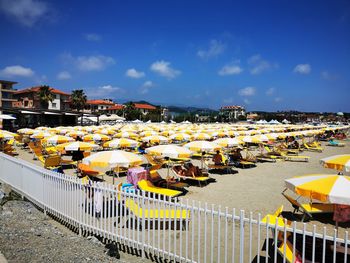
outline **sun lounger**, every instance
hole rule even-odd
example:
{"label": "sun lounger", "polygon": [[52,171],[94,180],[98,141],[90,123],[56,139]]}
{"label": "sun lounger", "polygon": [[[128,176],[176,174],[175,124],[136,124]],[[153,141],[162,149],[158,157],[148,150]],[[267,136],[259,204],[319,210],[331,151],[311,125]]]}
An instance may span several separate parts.
{"label": "sun lounger", "polygon": [[80,163],[78,166],[78,168],[80,171],[82,176],[86,176],[95,177],[101,176],[103,180],[104,173],[98,171],[93,169],[88,165]]}
{"label": "sun lounger", "polygon": [[149,171],[149,176],[151,181],[155,186],[177,190],[184,192],[187,190],[183,189],[188,186],[188,184],[181,182],[177,182],[179,181],[173,182],[169,180],[165,179],[164,179],[160,176],[157,170],[153,170],[153,169]]}
{"label": "sun lounger", "polygon": [[169,198],[173,198],[183,194],[183,192],[175,190],[158,187],[154,186],[150,181],[145,180],[141,180],[138,182],[138,186],[140,190],[150,193],[154,194],[163,195]]}
{"label": "sun lounger", "polygon": [[345,146],[345,143],[341,143],[333,140],[330,140],[327,145],[328,146],[343,147]]}
{"label": "sun lounger", "polygon": [[312,218],[312,214],[329,213],[333,213],[334,211],[334,206],[331,204],[318,203],[314,203],[308,204],[310,203],[303,203],[305,204],[300,203],[295,199],[288,195],[283,192],[282,194],[291,204],[294,209],[293,214],[294,214],[300,210],[303,214],[302,221],[304,221],[307,216],[310,220]]}
{"label": "sun lounger", "polygon": [[45,158],[44,159],[42,155],[39,160],[41,161],[44,167],[45,168],[51,170],[56,169],[60,167],[61,167],[61,157],[58,155],[54,155],[56,156],[49,156]]}
{"label": "sun lounger", "polygon": [[201,187],[204,182],[206,184],[210,181],[208,180],[212,180],[212,178],[206,175],[207,176],[194,176],[196,177],[190,176],[181,175],[176,171],[175,167],[172,167],[172,170],[174,174],[178,179],[186,181],[186,180],[191,181],[198,182],[199,186]]}
{"label": "sun lounger", "polygon": [[310,146],[306,143],[303,144],[303,145],[306,150],[316,152],[322,152],[323,150],[323,148],[319,146]]}
{"label": "sun lounger", "polygon": [[308,162],[310,158],[309,156],[299,155],[282,155],[284,160],[287,161],[305,162]]}

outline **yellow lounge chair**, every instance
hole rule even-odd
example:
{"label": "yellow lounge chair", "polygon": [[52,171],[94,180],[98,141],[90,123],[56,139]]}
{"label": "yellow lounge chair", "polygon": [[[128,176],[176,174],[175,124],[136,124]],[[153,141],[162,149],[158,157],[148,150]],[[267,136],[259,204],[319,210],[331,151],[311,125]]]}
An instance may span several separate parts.
{"label": "yellow lounge chair", "polygon": [[304,221],[305,217],[312,218],[312,214],[329,213],[333,213],[334,211],[334,206],[333,204],[315,203],[310,203],[312,204],[306,203],[300,203],[295,199],[288,195],[283,192],[282,193],[282,194],[291,204],[294,209],[293,214],[294,214],[300,210],[303,214],[302,221]]}
{"label": "yellow lounge chair", "polygon": [[184,180],[194,181],[198,182],[200,187],[201,187],[201,183],[208,183],[210,179],[211,181],[212,179],[212,178],[208,176],[194,176],[196,177],[191,176],[187,176],[179,175],[174,168],[173,166],[172,169],[172,170],[175,175],[176,178],[181,180],[186,181]]}
{"label": "yellow lounge chair", "polygon": [[183,192],[175,190],[158,187],[154,186],[150,181],[145,180],[142,180],[138,181],[138,186],[140,190],[150,193],[154,194],[163,195],[167,197],[172,198],[176,197],[182,194],[183,194]]}
{"label": "yellow lounge chair", "polygon": [[322,152],[323,150],[323,148],[319,146],[310,146],[306,143],[303,144],[303,145],[306,150],[316,152]]}
{"label": "yellow lounge chair", "polygon": [[61,157],[58,155],[54,156],[48,156],[47,158],[43,159],[41,155],[40,161],[43,163],[44,168],[52,170],[53,169],[59,168],[61,165]]}
{"label": "yellow lounge chair", "polygon": [[286,260],[286,262],[291,263],[297,262],[296,259],[298,259],[300,263],[301,261],[301,257],[298,251],[296,249],[293,257],[293,244],[288,240],[287,239],[284,243],[282,239],[282,243],[278,246],[277,251],[280,255],[282,258]]}

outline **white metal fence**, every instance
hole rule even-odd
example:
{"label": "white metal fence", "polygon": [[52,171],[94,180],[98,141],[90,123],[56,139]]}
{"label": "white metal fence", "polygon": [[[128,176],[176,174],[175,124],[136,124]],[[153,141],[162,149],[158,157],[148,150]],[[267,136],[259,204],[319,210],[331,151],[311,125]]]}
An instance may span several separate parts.
{"label": "white metal fence", "polygon": [[[0,153],[0,180],[12,186],[14,190],[22,195],[51,215],[62,222],[76,228],[80,233],[84,232],[95,235],[110,241],[114,241],[136,250],[143,256],[156,257],[173,261],[184,262],[299,262],[348,262],[348,234],[346,230],[343,238],[338,238],[336,229],[332,235],[327,235],[325,227],[319,234],[316,230],[316,226],[304,225],[303,229],[298,229],[296,223],[289,225],[285,222],[285,226],[278,226],[277,222],[272,224],[263,222],[260,214],[254,216],[245,212],[188,200],[170,201],[161,196],[155,197],[148,196],[140,192],[133,193],[121,192],[112,185],[104,183],[94,183],[90,185],[83,185],[80,179],[46,170],[25,161],[8,156]],[[339,246],[346,253],[338,253],[332,247]],[[178,217],[172,220],[171,214]]]}

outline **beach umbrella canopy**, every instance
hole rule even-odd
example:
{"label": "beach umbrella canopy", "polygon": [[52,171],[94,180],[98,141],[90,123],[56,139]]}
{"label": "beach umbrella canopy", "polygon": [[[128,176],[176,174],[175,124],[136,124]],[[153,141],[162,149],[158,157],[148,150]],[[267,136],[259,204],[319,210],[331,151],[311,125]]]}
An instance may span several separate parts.
{"label": "beach umbrella canopy", "polygon": [[334,169],[340,171],[350,172],[350,154],[346,154],[342,155],[336,155],[324,158],[320,160],[320,162],[324,167]]}
{"label": "beach umbrella canopy", "polygon": [[177,146],[177,145],[170,144],[168,145],[160,145],[148,148],[145,151],[150,154],[152,155],[165,157],[172,158],[188,158],[192,156],[192,151],[184,147]]}
{"label": "beach umbrella canopy", "polygon": [[106,141],[110,140],[110,137],[106,135],[102,134],[90,134],[83,137],[84,142],[85,141]]}
{"label": "beach umbrella canopy", "polygon": [[210,140],[211,138],[212,137],[208,134],[204,133],[196,133],[191,136],[193,140]]}
{"label": "beach umbrella canopy", "polygon": [[169,137],[171,140],[182,141],[188,141],[192,138],[191,137],[189,134],[185,133],[178,133],[174,134]]}
{"label": "beach umbrella canopy", "polygon": [[30,135],[34,133],[36,131],[33,129],[27,128],[23,128],[16,131],[21,134]]}
{"label": "beach umbrella canopy", "polygon": [[14,135],[8,132],[4,131],[0,131],[0,139],[9,140],[13,139],[14,137]]}
{"label": "beach umbrella canopy", "polygon": [[115,137],[118,138],[129,138],[134,139],[139,137],[138,134],[135,133],[130,131],[125,131],[115,134],[114,138]]}
{"label": "beach umbrella canopy", "polygon": [[70,142],[57,145],[56,148],[61,151],[61,150],[70,151],[76,151],[80,150],[81,151],[88,151],[99,148],[99,146],[95,144],[84,142],[78,141],[76,142]]}
{"label": "beach umbrella canopy", "polygon": [[39,132],[41,131],[37,132],[39,131],[36,132],[30,136],[30,138],[35,139],[42,139],[44,138],[53,136],[54,134],[47,132]]}
{"label": "beach umbrella canopy", "polygon": [[221,146],[214,142],[206,141],[194,141],[184,145],[184,147],[185,147],[193,151],[200,152],[208,152],[218,150],[222,147]]}
{"label": "beach umbrella canopy", "polygon": [[148,131],[144,131],[140,133],[140,136],[145,137],[158,135],[159,134],[155,131],[151,130],[146,130]]}
{"label": "beach umbrella canopy", "polygon": [[316,199],[320,201],[329,203],[338,204],[350,205],[350,177],[348,176],[329,174],[313,174],[311,175],[299,176],[289,179],[285,180],[286,187],[298,194],[311,199]]}
{"label": "beach umbrella canopy", "polygon": [[121,138],[119,139],[115,139],[104,143],[103,146],[103,147],[112,148],[134,148],[138,146],[139,144],[139,142],[131,139],[125,138]]}
{"label": "beach umbrella canopy", "polygon": [[66,136],[58,135],[54,135],[56,136],[51,136],[43,139],[42,142],[43,143],[49,145],[55,145],[74,141],[74,139],[70,137]]}
{"label": "beach umbrella canopy", "polygon": [[166,143],[170,140],[169,139],[163,136],[157,135],[153,135],[155,136],[149,136],[142,138],[142,141],[146,142],[155,143]]}
{"label": "beach umbrella canopy", "polygon": [[142,164],[143,161],[141,157],[135,154],[128,152],[120,150],[117,150],[113,151],[104,151],[93,154],[88,157],[84,158],[81,163],[91,166],[93,168],[101,170],[101,169],[106,171],[117,167],[128,167]]}
{"label": "beach umbrella canopy", "polygon": [[237,146],[243,143],[242,141],[241,141],[237,138],[221,138],[219,139],[213,141],[213,142],[218,144],[219,145],[223,147],[228,147],[226,148]]}

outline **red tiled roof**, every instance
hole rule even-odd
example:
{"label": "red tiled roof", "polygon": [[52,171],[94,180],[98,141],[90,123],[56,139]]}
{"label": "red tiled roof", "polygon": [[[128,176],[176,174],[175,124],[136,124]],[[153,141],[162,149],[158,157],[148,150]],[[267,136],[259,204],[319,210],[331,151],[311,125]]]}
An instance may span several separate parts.
{"label": "red tiled roof", "polygon": [[155,110],[156,108],[157,107],[148,104],[144,104],[134,103],[135,108],[142,109]]}
{"label": "red tiled roof", "polygon": [[86,104],[97,105],[114,105],[115,103],[109,101],[103,100],[87,100]]}
{"label": "red tiled roof", "polygon": [[119,110],[124,108],[124,105],[120,104],[115,104],[115,105],[106,109],[103,109],[107,111],[108,110]]}
{"label": "red tiled roof", "polygon": [[[15,94],[29,93],[38,92],[40,91],[40,86],[35,86],[37,87],[33,87],[21,90],[16,91]],[[51,92],[55,94],[57,94],[69,96],[70,94],[64,92],[60,90],[50,87]]]}

